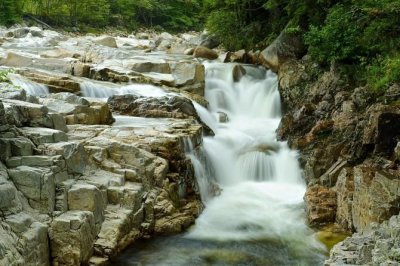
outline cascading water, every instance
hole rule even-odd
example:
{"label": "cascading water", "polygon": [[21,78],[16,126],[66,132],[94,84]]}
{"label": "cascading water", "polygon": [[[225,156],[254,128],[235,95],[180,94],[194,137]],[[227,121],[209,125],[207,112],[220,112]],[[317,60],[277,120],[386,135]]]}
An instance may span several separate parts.
{"label": "cascading water", "polygon": [[107,98],[113,95],[134,94],[139,96],[152,97],[161,97],[167,95],[165,91],[160,88],[153,85],[147,84],[132,84],[121,86],[116,85],[111,83],[97,82],[86,80],[80,84],[82,94],[84,97],[99,98]]}
{"label": "cascading water", "polygon": [[25,90],[27,94],[35,96],[49,95],[49,90],[47,86],[42,84],[40,84],[25,78],[17,74],[8,74],[8,77],[13,84]]}
{"label": "cascading water", "polygon": [[[221,195],[209,201],[205,210],[187,237],[226,240],[236,239],[245,240],[264,239],[277,237],[290,240],[299,236],[305,237],[309,232],[304,223],[300,222],[302,214],[301,207],[305,190],[297,160],[296,153],[288,148],[286,143],[276,141],[275,133],[280,120],[280,100],[276,76],[270,72],[252,67],[247,71],[251,73],[243,76],[239,82],[234,82],[232,73],[234,65],[218,64],[207,65],[206,99],[210,102],[210,112],[212,117],[216,117],[221,112],[228,114],[229,122],[219,123],[213,128],[216,136],[204,138],[204,148],[215,170],[215,178],[222,190]],[[210,115],[202,109],[198,110],[199,116],[209,119]]]}
{"label": "cascading water", "polygon": [[[206,97],[210,104],[208,110],[197,104],[195,106],[200,117],[215,133],[215,137],[204,137],[203,153],[211,164],[212,172],[200,158],[198,151],[194,151],[190,143],[186,142],[186,151],[194,166],[202,198],[206,208],[186,235],[167,238],[158,238],[133,249],[133,254],[128,252],[121,258],[122,265],[181,265],[321,265],[324,260],[324,248],[315,238],[312,231],[305,225],[303,202],[305,187],[298,164],[296,152],[290,150],[285,142],[277,142],[275,133],[280,121],[281,107],[276,75],[261,68],[243,66],[247,74],[235,83],[233,75],[235,65],[223,64],[207,64],[206,69]],[[211,191],[215,191],[215,182],[220,188],[217,196],[212,195]],[[218,121],[223,112],[228,118],[226,122]]]}

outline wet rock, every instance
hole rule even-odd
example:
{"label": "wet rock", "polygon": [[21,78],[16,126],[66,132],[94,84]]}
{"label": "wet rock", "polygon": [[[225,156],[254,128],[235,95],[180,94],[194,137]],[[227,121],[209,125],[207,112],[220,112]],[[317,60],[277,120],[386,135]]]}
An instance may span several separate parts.
{"label": "wet rock", "polygon": [[26,95],[26,91],[21,88],[15,86],[7,83],[0,83],[0,98],[11,99],[23,101],[26,101],[27,97]]}
{"label": "wet rock", "polygon": [[189,48],[185,50],[184,53],[186,55],[193,55],[194,53],[195,48]]}
{"label": "wet rock", "polygon": [[194,51],[193,56],[197,58],[202,58],[206,59],[213,60],[218,58],[218,54],[214,51],[206,47],[200,46],[198,46]]}
{"label": "wet rock", "polygon": [[235,65],[233,69],[232,75],[233,73],[233,79],[235,82],[239,82],[242,77],[246,74],[246,70],[243,66],[239,65]]}
{"label": "wet rock", "polygon": [[252,51],[252,50],[247,53],[247,59],[248,63],[252,64],[257,65],[261,64],[260,55],[261,52],[259,50],[255,51]]}
{"label": "wet rock", "polygon": [[234,52],[230,52],[224,62],[232,62],[245,63],[247,60],[247,54],[245,50],[244,49]]}
{"label": "wet rock", "polygon": [[15,38],[23,38],[27,36],[30,31],[29,28],[21,28],[14,30],[12,36]]}
{"label": "wet rock", "polygon": [[[19,70],[18,73],[23,76],[34,82],[47,85],[48,88],[51,93],[67,92],[74,93],[80,93],[80,85],[78,81],[74,80],[68,75],[52,73],[34,70]],[[76,64],[70,64],[71,68],[69,69],[67,73],[77,74],[72,71],[76,66]]]}
{"label": "wet rock", "polygon": [[226,113],[222,112],[218,112],[218,121],[221,123],[225,123],[229,121],[228,115]]}

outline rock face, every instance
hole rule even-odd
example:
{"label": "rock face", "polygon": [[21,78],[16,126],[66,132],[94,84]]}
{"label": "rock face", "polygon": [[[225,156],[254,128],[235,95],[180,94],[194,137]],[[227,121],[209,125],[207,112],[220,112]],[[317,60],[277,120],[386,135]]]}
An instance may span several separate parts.
{"label": "rock face", "polygon": [[[202,126],[194,120],[199,118],[191,101],[183,97],[147,98],[130,95],[113,97],[109,102],[83,98],[71,93],[59,93],[37,98],[18,91],[8,84],[10,90],[0,95],[0,265],[98,265],[106,262],[116,256],[131,243],[139,238],[156,234],[168,234],[180,232],[192,224],[202,208],[191,162],[185,155],[184,140],[190,140],[196,149],[202,142]],[[113,117],[111,110],[139,117]]]}
{"label": "rock face", "polygon": [[304,174],[308,187],[305,197],[308,220],[311,225],[318,227],[334,222],[350,232],[360,232],[352,240],[346,241],[334,248],[332,258],[327,265],[392,265],[373,261],[374,254],[380,252],[381,244],[376,245],[361,233],[367,232],[370,224],[382,222],[399,213],[400,191],[400,178],[398,149],[400,134],[400,109],[397,100],[383,97],[365,87],[353,88],[337,64],[326,71],[319,70],[306,56],[302,60],[286,59],[277,63],[280,89],[285,112],[278,130],[278,137],[287,141],[291,147],[300,151],[300,161],[304,169]]}
{"label": "rock face", "polygon": [[329,266],[350,265],[398,265],[400,259],[400,255],[398,247],[399,243],[398,236],[400,228],[400,216],[394,216],[381,224],[371,224],[366,232],[362,233],[357,233],[337,245],[331,250],[330,259],[325,262],[325,265]]}

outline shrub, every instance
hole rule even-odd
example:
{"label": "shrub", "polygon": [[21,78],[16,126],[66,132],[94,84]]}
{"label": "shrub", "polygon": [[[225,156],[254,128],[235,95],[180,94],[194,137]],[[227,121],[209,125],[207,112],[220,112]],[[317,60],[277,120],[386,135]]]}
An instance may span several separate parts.
{"label": "shrub", "polygon": [[397,54],[393,56],[386,57],[383,59],[377,59],[374,63],[367,67],[367,77],[368,83],[373,90],[377,91],[381,91],[386,89],[395,83],[400,83],[400,53]]}
{"label": "shrub", "polygon": [[341,5],[335,6],[337,7],[332,8],[327,17],[324,25],[320,26],[311,26],[309,31],[305,35],[305,40],[310,56],[321,63],[330,63],[334,61],[352,61],[357,60],[362,52],[362,48],[360,44],[360,40],[362,35],[361,28],[357,21],[363,18],[359,11],[355,7],[349,10]]}

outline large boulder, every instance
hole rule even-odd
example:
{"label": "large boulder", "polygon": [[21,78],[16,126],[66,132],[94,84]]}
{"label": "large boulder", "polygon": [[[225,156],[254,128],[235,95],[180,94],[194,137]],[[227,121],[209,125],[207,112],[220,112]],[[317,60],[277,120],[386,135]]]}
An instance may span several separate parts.
{"label": "large boulder", "polygon": [[202,58],[206,59],[213,60],[218,58],[218,53],[213,50],[203,46],[198,46],[194,51],[193,56],[197,58]]}
{"label": "large boulder", "polygon": [[67,265],[65,266],[83,265],[87,264],[93,253],[93,247],[95,240],[96,232],[94,218],[92,212],[86,211],[69,211],[55,218],[51,224],[50,229],[50,235],[51,257],[54,265]]}
{"label": "large boulder", "polygon": [[104,37],[100,37],[94,40],[95,43],[100,45],[109,47],[114,48],[118,48],[115,38],[110,36],[106,36]]}
{"label": "large boulder", "polygon": [[306,53],[305,46],[302,39],[302,35],[299,33],[292,33],[288,31],[288,26],[287,26],[274,41],[265,49],[260,53],[260,58],[263,64],[275,72],[279,72],[278,71],[281,65],[286,61],[291,58],[299,58]]}
{"label": "large boulder", "polygon": [[206,32],[203,32],[200,36],[199,45],[211,49],[215,48],[220,45],[220,41],[213,35],[210,34]]}
{"label": "large boulder", "polygon": [[136,95],[115,95],[109,98],[108,102],[113,112],[118,112],[122,114],[127,115],[145,117],[156,117],[179,118],[198,118],[197,114],[192,102],[189,99],[177,96],[169,97],[151,98],[135,96]]}

